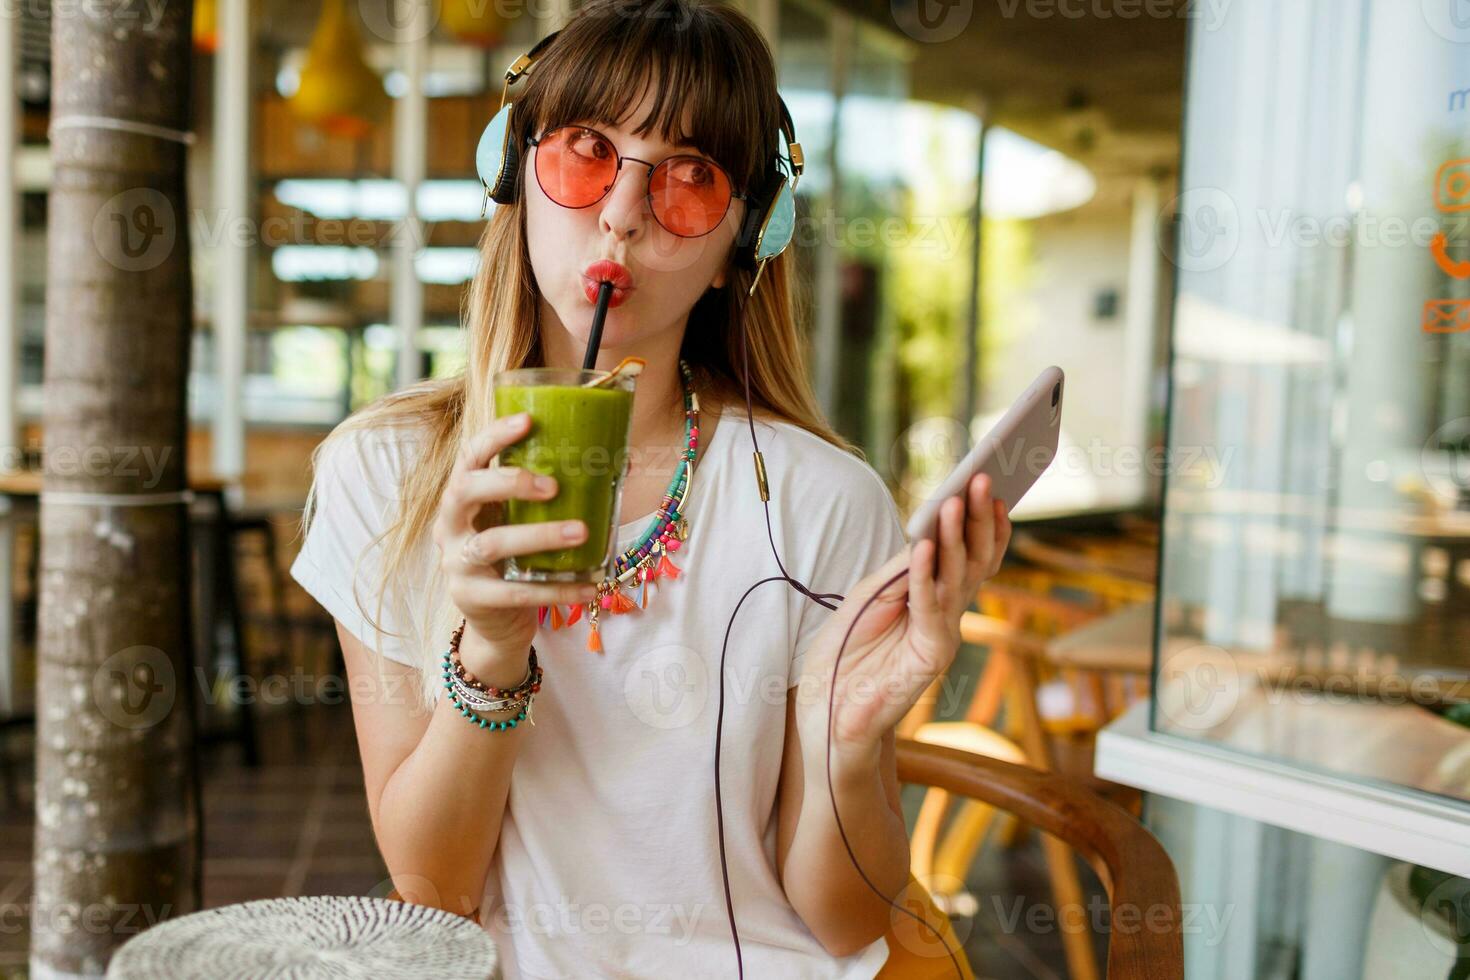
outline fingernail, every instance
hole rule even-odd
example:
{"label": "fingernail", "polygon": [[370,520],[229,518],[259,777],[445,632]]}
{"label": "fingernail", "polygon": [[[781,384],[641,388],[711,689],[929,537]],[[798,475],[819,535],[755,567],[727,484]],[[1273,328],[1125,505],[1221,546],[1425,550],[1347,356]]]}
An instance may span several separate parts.
{"label": "fingernail", "polygon": [[562,526],[561,532],[563,537],[568,540],[575,540],[581,537],[583,533],[583,525],[579,522],[568,522]]}
{"label": "fingernail", "polygon": [[534,480],[534,487],[538,492],[545,493],[552,492],[556,486],[555,480],[551,477],[547,476],[537,476]]}
{"label": "fingernail", "polygon": [[513,428],[519,428],[525,425],[529,420],[529,412],[521,412],[509,417],[508,424]]}

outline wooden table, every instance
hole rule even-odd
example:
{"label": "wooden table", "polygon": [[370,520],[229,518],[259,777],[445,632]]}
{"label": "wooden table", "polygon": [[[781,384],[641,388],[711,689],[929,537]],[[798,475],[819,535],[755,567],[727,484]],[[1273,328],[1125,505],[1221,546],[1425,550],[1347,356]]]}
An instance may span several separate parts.
{"label": "wooden table", "polygon": [[1099,618],[1049,641],[1046,646],[1045,657],[1048,663],[1060,667],[1102,671],[1116,671],[1147,676],[1151,671],[1155,602],[1141,602]]}
{"label": "wooden table", "polygon": [[472,920],[440,909],[365,896],[320,896],[259,900],[202,911],[165,921],[125,943],[112,958],[106,976],[110,980],[269,980],[273,978],[361,978],[497,980],[502,976],[498,951],[488,933]]}

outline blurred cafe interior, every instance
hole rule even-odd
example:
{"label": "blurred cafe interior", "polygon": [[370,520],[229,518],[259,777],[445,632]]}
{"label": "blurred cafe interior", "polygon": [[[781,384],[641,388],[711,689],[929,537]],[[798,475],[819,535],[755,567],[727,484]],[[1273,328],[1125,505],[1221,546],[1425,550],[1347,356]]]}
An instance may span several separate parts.
{"label": "blurred cafe interior", "polygon": [[[1070,385],[1057,460],[1018,508],[1007,561],[965,614],[960,658],[899,727],[904,739],[973,754],[968,784],[905,783],[914,869],[978,977],[1132,977],[1124,949],[1194,980],[1470,977],[1470,290],[1470,33],[1452,2],[1277,3],[1272,0],[960,0],[728,0],[756,21],[772,49],[807,159],[797,191],[799,320],[821,409],[863,451],[906,517],[1043,367],[1060,365]],[[192,651],[202,849],[196,868],[199,909],[291,896],[386,895],[391,885],[372,836],[333,620],[290,578],[315,445],[349,414],[406,385],[464,369],[463,301],[483,225],[474,141],[499,104],[505,67],[573,12],[571,2],[431,3],[428,30],[394,14],[396,0],[195,0],[187,176],[194,312],[186,379]],[[37,687],[51,593],[42,537],[43,420],[59,395],[43,382],[49,345],[66,342],[68,325],[48,318],[53,6],[19,2],[3,13],[0,185],[0,316],[12,368],[0,374],[0,423],[8,428],[0,502],[0,978],[70,975],[54,915],[37,916],[45,757],[36,718],[87,691]],[[1105,908],[1125,884],[1179,912],[1168,934],[1128,935],[1121,918],[1089,913],[1073,928],[1026,911]],[[1157,844],[1149,867],[1119,865],[1120,840]]]}

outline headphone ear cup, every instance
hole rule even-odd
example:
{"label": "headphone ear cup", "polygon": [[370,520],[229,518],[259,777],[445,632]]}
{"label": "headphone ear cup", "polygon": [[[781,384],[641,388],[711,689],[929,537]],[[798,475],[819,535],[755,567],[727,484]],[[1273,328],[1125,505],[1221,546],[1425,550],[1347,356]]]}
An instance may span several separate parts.
{"label": "headphone ear cup", "polygon": [[514,128],[512,124],[514,103],[501,108],[483,131],[476,148],[476,164],[479,177],[489,197],[498,204],[511,203],[515,197],[516,183],[521,159],[520,148],[512,138]]}
{"label": "headphone ear cup", "polygon": [[794,194],[790,184],[783,180],[769,209],[769,214],[755,250],[754,258],[758,262],[770,260],[782,253],[789,245],[793,237],[796,217]]}
{"label": "headphone ear cup", "polygon": [[747,209],[736,237],[735,261],[737,266],[753,272],[756,266],[754,245],[764,218],[765,210],[759,207],[752,207]]}
{"label": "headphone ear cup", "polygon": [[766,172],[750,199],[736,239],[736,265],[751,272],[757,268],[756,247],[766,215],[784,181],[781,171],[773,165]]}

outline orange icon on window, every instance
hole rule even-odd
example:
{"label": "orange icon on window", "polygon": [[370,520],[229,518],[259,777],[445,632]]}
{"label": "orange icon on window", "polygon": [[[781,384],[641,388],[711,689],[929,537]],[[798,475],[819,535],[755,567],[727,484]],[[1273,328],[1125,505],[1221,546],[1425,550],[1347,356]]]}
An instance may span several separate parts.
{"label": "orange icon on window", "polygon": [[1455,261],[1450,258],[1447,251],[1448,243],[1446,236],[1443,232],[1436,234],[1429,247],[1431,254],[1437,266],[1448,275],[1457,279],[1463,279],[1470,278],[1470,261]]}
{"label": "orange icon on window", "polygon": [[1470,300],[1430,300],[1423,305],[1422,330],[1427,333],[1455,333],[1470,330]]}
{"label": "orange icon on window", "polygon": [[1448,161],[1440,166],[1435,178],[1434,197],[1436,206],[1441,212],[1452,213],[1470,210],[1470,157]]}

